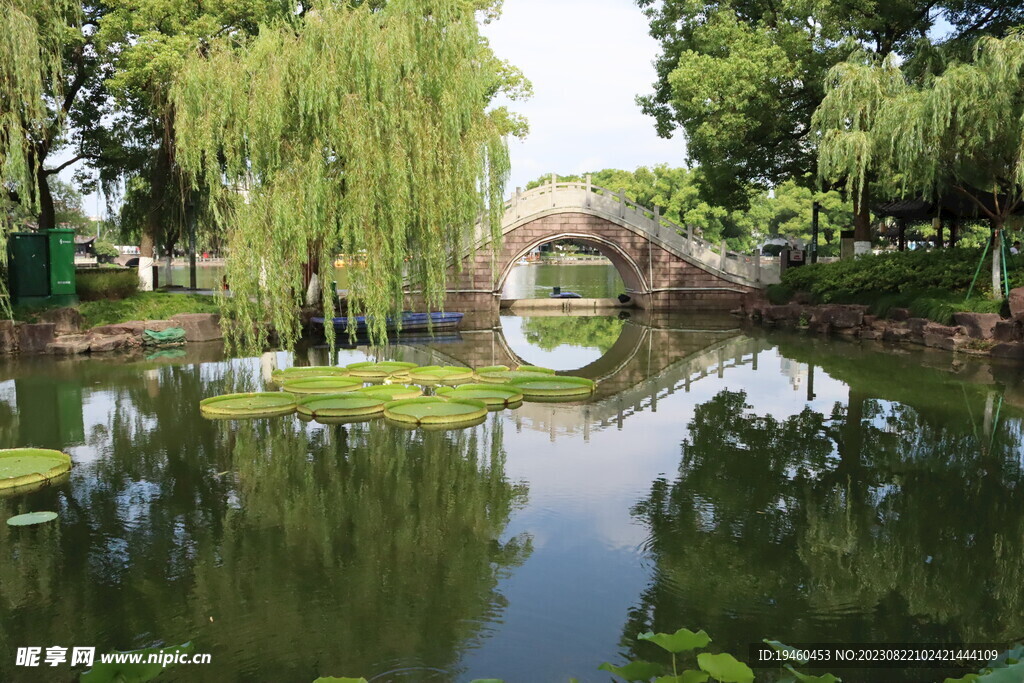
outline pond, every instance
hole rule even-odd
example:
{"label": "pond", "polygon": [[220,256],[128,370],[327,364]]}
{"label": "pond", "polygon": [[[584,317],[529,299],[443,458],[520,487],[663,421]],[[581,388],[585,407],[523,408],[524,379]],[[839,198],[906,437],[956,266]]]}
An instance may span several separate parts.
{"label": "pond", "polygon": [[[609,262],[591,263],[580,262],[571,264],[534,264],[514,266],[505,284],[503,298],[548,298],[556,285],[566,291],[574,291],[587,298],[612,298],[624,292],[624,284],[613,266]],[[197,268],[197,287],[201,289],[216,289],[220,286],[224,271],[223,265],[200,264]],[[160,267],[161,284],[189,287],[189,267],[176,265],[171,268],[169,281],[166,267]],[[335,278],[340,289],[348,288],[345,269],[335,269]]]}
{"label": "pond", "polygon": [[[598,664],[658,656],[634,641],[639,632],[706,628],[716,647],[747,660],[747,646],[769,636],[787,642],[992,642],[1024,635],[1024,399],[1020,369],[963,361],[930,350],[881,352],[852,343],[741,331],[730,317],[686,315],[650,320],[633,317],[502,317],[500,328],[435,342],[329,351],[316,345],[257,357],[227,357],[218,343],[144,359],[0,359],[0,436],[5,447],[31,445],[65,450],[75,462],[68,481],[36,492],[0,498],[2,517],[35,510],[56,510],[60,521],[40,527],[0,527],[0,681],[74,680],[79,672],[65,665],[45,670],[14,667],[17,646],[95,646],[99,653],[189,642],[212,663],[167,668],[159,681],[311,681],[321,675],[440,681],[500,677],[508,681],[608,681]],[[490,415],[482,425],[455,432],[405,431],[380,422],[325,426],[291,417],[228,422],[201,419],[197,404],[202,397],[259,387],[269,367],[353,362],[370,356],[421,363],[538,363],[600,381],[592,400],[564,404],[534,403]],[[846,680],[935,680],[910,671],[836,672]]]}

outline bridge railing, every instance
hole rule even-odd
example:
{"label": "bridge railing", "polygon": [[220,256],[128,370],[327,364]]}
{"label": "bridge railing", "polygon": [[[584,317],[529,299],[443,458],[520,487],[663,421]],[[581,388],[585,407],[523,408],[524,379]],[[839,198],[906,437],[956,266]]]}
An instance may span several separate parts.
{"label": "bridge railing", "polygon": [[647,208],[627,198],[623,192],[615,191],[593,184],[588,175],[586,181],[561,182],[553,175],[550,182],[525,191],[518,188],[505,204],[506,222],[549,208],[583,206],[616,217],[643,231],[649,239],[670,251],[697,261],[706,269],[728,276],[745,284],[758,285],[772,284],[779,281],[778,260],[774,259],[765,263],[758,252],[746,254],[729,250],[724,240],[716,245],[703,238],[701,228],[690,225],[684,227],[662,216],[658,208]]}

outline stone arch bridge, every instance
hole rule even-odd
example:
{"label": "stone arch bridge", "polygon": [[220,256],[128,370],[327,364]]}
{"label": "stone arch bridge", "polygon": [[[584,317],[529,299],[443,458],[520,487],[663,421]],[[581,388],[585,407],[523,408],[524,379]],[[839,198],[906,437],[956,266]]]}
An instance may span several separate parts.
{"label": "stone arch bridge", "polygon": [[505,282],[518,260],[540,245],[562,239],[571,239],[592,246],[609,258],[618,271],[633,302],[641,308],[655,310],[679,308],[734,308],[745,294],[779,281],[778,267],[762,267],[760,255],[729,252],[724,242],[715,246],[701,238],[692,227],[679,226],[660,215],[658,209],[648,209],[626,199],[624,195],[586,182],[558,182],[553,181],[526,192],[518,190],[505,204],[501,246],[497,250],[478,225],[475,249],[463,259],[461,272],[450,274],[445,306],[447,310],[484,310],[498,307]]}

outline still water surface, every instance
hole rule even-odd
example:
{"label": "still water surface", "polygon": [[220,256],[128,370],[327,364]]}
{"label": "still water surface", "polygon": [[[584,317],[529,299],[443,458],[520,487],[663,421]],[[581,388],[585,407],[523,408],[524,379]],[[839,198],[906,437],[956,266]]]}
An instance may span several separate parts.
{"label": "still water surface", "polygon": [[[380,680],[467,680],[497,676],[509,681],[608,681],[598,663],[658,655],[634,643],[637,632],[705,628],[717,647],[746,658],[748,644],[767,636],[790,642],[969,642],[1006,640],[1024,635],[1024,467],[1021,370],[966,362],[951,371],[949,355],[920,352],[881,353],[852,344],[742,333],[730,318],[683,316],[648,324],[614,318],[502,318],[502,328],[436,343],[328,351],[317,346],[255,358],[228,358],[219,345],[192,345],[180,358],[0,359],[0,439],[5,447],[32,445],[66,450],[75,462],[69,481],[35,493],[0,498],[0,517],[35,510],[57,510],[60,522],[35,528],[0,527],[0,681],[74,680],[68,665],[42,672],[13,667],[17,646],[95,646],[101,652],[185,643],[212,654],[212,665],[169,668],[159,681],[311,681],[319,675],[362,675]],[[362,361],[368,355],[431,363],[537,363],[600,380],[595,397],[581,404],[527,403],[460,432],[404,431],[382,422],[324,427],[287,418],[217,423],[200,418],[196,403],[205,396],[260,388],[266,367]],[[935,680],[919,673],[877,671],[860,677],[837,671],[846,680]]]}
{"label": "still water surface", "polygon": [[[557,285],[564,291],[574,291],[587,298],[612,298],[624,292],[624,285],[614,267],[609,263],[566,265],[532,264],[514,267],[507,279],[502,298],[548,298]],[[217,264],[197,267],[197,287],[201,289],[216,289],[220,287],[225,268]],[[160,267],[160,283],[188,287],[190,282],[189,269],[183,266],[172,266],[169,280],[167,268]],[[347,289],[348,281],[345,269],[335,269],[335,279],[340,289]]]}

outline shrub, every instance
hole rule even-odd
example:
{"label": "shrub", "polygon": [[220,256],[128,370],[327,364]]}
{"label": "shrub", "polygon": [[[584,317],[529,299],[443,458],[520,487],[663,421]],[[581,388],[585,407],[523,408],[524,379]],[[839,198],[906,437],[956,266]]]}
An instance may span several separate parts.
{"label": "shrub", "polygon": [[135,269],[105,269],[81,270],[76,272],[76,286],[79,299],[83,301],[93,301],[107,299],[122,299],[138,293],[138,276]]}
{"label": "shrub", "polygon": [[[882,296],[902,293],[936,291],[945,293],[966,292],[976,271],[981,253],[979,249],[956,248],[952,249],[920,250],[863,256],[857,259],[787,269],[781,281],[795,291],[809,292],[818,302],[829,303],[855,302],[866,303]],[[987,258],[976,283],[974,293],[981,295],[990,290],[991,260]],[[1007,262],[1011,283],[1024,282],[1024,261],[1019,257],[1010,257]]]}
{"label": "shrub", "polygon": [[768,286],[765,291],[769,302],[776,305],[780,305],[789,303],[793,296],[794,292],[790,286],[783,284],[774,284]]}

